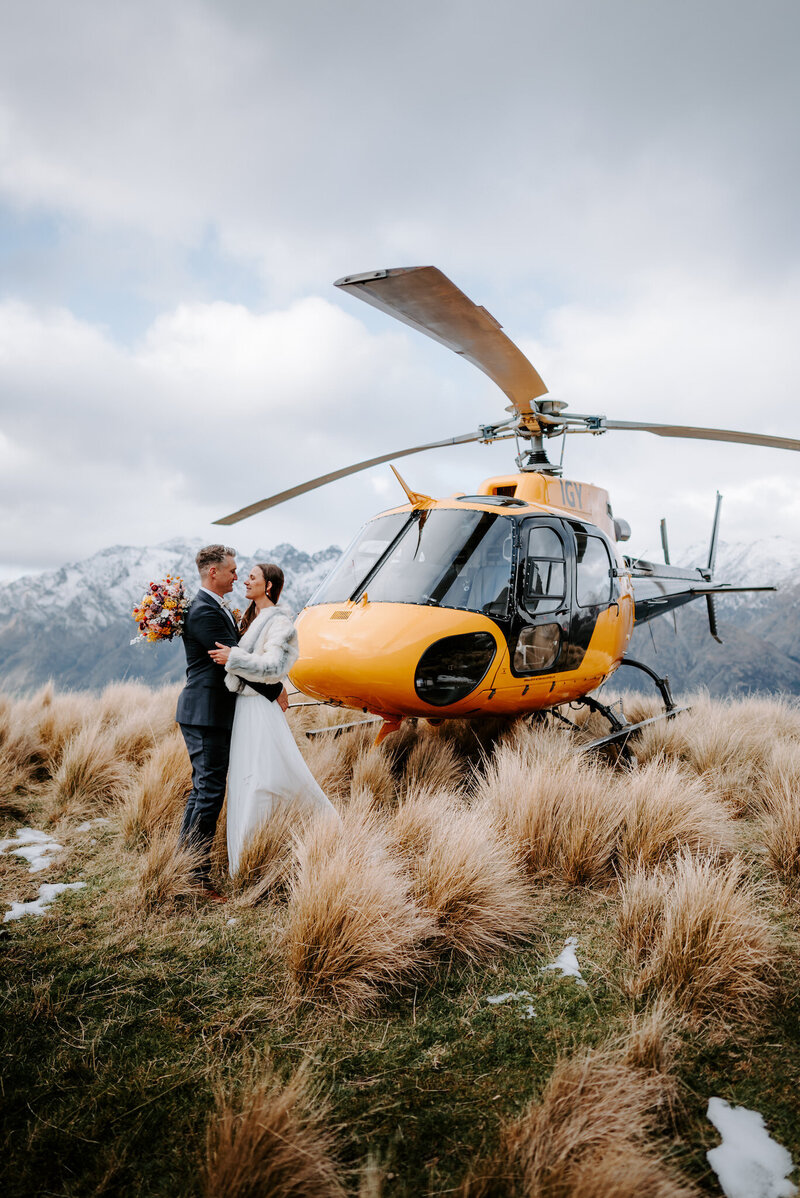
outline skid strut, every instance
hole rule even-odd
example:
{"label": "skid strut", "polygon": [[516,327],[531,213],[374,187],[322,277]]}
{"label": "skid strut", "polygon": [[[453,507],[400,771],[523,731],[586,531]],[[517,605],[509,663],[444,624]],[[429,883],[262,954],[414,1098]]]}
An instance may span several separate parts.
{"label": "skid strut", "polygon": [[[612,730],[608,735],[579,746],[578,751],[582,753],[601,748],[608,745],[616,744],[626,753],[628,739],[640,729],[664,719],[669,719],[683,711],[689,710],[688,706],[677,706],[673,697],[668,678],[660,676],[648,666],[643,663],[627,658],[620,664],[636,668],[647,674],[652,679],[660,694],[664,705],[664,711],[653,717],[633,723],[628,722],[620,706],[610,706],[593,697],[588,695],[577,701],[579,705],[587,706],[590,711],[602,715],[608,722]],[[558,711],[552,708],[550,714],[560,721],[567,724],[577,732],[579,727]]]}

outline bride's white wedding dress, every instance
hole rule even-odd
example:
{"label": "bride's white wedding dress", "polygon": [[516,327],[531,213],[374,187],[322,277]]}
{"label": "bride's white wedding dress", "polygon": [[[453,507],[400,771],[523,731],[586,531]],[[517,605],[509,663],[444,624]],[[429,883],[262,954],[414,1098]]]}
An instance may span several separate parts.
{"label": "bride's white wedding dress", "polygon": [[255,830],[270,817],[276,803],[294,802],[300,807],[336,815],[335,809],[315,780],[298,749],[283,712],[277,703],[269,700],[246,685],[247,681],[270,683],[280,682],[297,657],[297,635],[291,620],[273,606],[261,612],[246,631],[226,663],[226,685],[237,693],[232,735],[228,778],[227,837],[229,869],[232,876],[238,872],[243,847]]}

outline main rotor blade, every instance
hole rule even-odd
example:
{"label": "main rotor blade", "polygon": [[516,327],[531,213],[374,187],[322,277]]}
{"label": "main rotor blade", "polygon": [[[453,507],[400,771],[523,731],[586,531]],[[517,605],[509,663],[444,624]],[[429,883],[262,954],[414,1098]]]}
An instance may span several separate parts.
{"label": "main rotor blade", "polygon": [[682,438],[729,442],[800,451],[800,440],[732,430],[701,428],[701,427],[665,425],[640,422],[607,420],[603,417],[601,428],[606,429],[642,431],[665,437]]}
{"label": "main rotor blade", "polygon": [[493,380],[521,414],[531,414],[531,400],[547,393],[547,388],[536,370],[513,342],[501,331],[502,327],[486,309],[475,304],[436,267],[427,266],[384,270],[344,277],[336,281],[335,286],[351,291],[360,298],[465,357]]}
{"label": "main rotor blade", "polygon": [[316,478],[248,506],[212,523],[220,525],[230,525],[336,480],[386,462],[430,449],[468,443],[481,440],[484,435],[479,430],[440,441],[397,451],[366,460]]}

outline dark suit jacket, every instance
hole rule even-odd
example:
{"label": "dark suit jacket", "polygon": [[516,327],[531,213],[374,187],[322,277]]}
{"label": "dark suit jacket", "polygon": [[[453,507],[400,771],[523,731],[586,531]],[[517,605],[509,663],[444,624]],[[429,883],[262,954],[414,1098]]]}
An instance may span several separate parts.
{"label": "dark suit jacket", "polygon": [[233,623],[213,598],[201,590],[194,598],[184,618],[183,639],[187,662],[186,684],[179,697],[176,715],[177,723],[231,728],[233,722],[235,695],[228,690],[225,684],[225,669],[210,658],[207,652],[218,643],[235,646],[239,638]]}
{"label": "dark suit jacket", "polygon": [[[183,639],[187,661],[186,684],[178,700],[176,719],[177,723],[217,727],[228,729],[232,727],[236,696],[225,685],[226,669],[212,660],[207,653],[218,643],[232,646],[238,643],[239,635],[232,621],[210,595],[200,590],[193,600],[184,618]],[[276,700],[282,689],[282,684],[248,683],[272,702]]]}

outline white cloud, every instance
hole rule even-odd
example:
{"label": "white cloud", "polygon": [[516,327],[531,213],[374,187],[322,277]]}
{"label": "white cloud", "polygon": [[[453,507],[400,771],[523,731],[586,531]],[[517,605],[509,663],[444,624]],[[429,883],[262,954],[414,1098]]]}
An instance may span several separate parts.
{"label": "white cloud", "polygon": [[[8,561],[51,565],[114,542],[145,543],[175,535],[218,536],[211,519],[322,472],[395,448],[445,437],[500,417],[505,400],[485,379],[439,347],[432,347],[441,375],[431,372],[423,339],[394,330],[371,334],[355,317],[316,297],[261,314],[231,304],[185,305],[158,318],[135,349],[118,346],[100,331],[60,311],[38,312],[15,303],[0,307],[0,388],[9,400],[0,454],[10,465],[0,486],[5,505],[0,529]],[[611,417],[735,427],[800,436],[791,384],[800,372],[800,352],[788,332],[800,315],[800,288],[776,295],[747,295],[673,276],[655,279],[633,304],[610,311],[567,306],[552,313],[541,341],[524,343],[555,395],[568,400],[573,411],[599,412]],[[726,491],[725,532],[729,540],[754,538],[766,530],[793,535],[798,517],[797,458],[785,452],[706,443],[669,441],[641,434],[609,433],[602,438],[574,437],[567,443],[566,474],[607,486],[617,512],[630,520],[639,552],[656,542],[659,516],[669,514],[673,548],[694,542],[711,517],[715,488]],[[289,539],[311,548],[346,540],[364,518],[399,498],[399,487],[384,467],[315,492],[231,530],[245,549]],[[442,494],[475,487],[481,477],[511,469],[514,443],[436,452],[398,463],[413,489]]]}
{"label": "white cloud", "polygon": [[[794,54],[800,13],[782,0],[678,0],[667,6],[573,0],[564,4],[409,0],[404,6],[300,0],[292,6],[222,0],[88,4],[33,0],[8,16],[0,46],[0,224],[11,210],[27,236],[0,294],[0,526],[6,570],[78,556],[112,542],[153,540],[180,533],[217,536],[211,518],[306,478],[391,448],[450,436],[500,416],[504,399],[464,363],[329,288],[337,275],[374,267],[434,262],[499,318],[570,407],[626,418],[722,425],[798,436],[800,269],[796,231],[798,77]],[[643,549],[667,512],[674,544],[694,542],[718,486],[726,492],[725,529],[731,539],[796,528],[798,460],[785,453],[612,434],[571,439],[567,472],[606,485]],[[253,547],[288,539],[310,548],[349,537],[355,523],[396,494],[387,467],[294,502],[241,528]],[[400,467],[414,489],[447,494],[512,465],[509,443],[424,455]]]}

